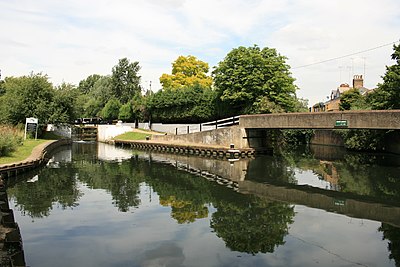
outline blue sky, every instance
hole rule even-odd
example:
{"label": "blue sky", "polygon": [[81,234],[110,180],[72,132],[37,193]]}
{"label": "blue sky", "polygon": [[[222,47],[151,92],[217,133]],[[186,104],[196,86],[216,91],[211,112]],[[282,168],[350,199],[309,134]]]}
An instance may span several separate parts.
{"label": "blue sky", "polygon": [[33,71],[47,74],[55,85],[65,82],[76,84],[81,80],[94,73],[108,75],[121,57],[126,57],[133,61],[139,61],[141,68],[142,84],[147,90],[151,81],[153,90],[160,89],[159,78],[162,74],[171,72],[171,63],[180,55],[193,55],[209,63],[211,69],[234,48],[241,46],[275,47],[279,53],[287,57],[298,86],[298,96],[309,99],[309,104],[326,100],[326,96],[341,83],[350,81],[353,74],[364,74],[365,61],[365,87],[372,88],[380,82],[386,65],[391,65],[392,45],[342,59],[303,68],[296,67],[337,57],[398,41],[400,37],[400,0],[338,0],[334,1],[302,0],[195,0],[87,0],[83,1],[39,0],[0,0],[0,66],[2,77],[26,75]]}

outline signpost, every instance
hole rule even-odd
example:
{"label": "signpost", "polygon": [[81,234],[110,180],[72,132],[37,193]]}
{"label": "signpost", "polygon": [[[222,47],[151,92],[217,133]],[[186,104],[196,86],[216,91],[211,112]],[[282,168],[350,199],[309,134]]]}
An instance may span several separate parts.
{"label": "signpost", "polygon": [[26,118],[25,131],[24,139],[26,139],[27,133],[28,132],[35,132],[35,139],[37,139],[38,124],[38,120],[39,119],[31,117],[33,118]]}

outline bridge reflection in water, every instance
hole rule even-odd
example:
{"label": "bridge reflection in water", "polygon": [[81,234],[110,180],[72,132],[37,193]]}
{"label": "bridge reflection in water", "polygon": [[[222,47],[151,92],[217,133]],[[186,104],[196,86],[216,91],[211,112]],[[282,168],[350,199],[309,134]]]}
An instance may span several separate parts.
{"label": "bridge reflection in water", "polygon": [[[280,170],[276,168],[276,157],[265,156],[254,159],[243,159],[230,161],[205,157],[189,156],[178,154],[164,154],[151,152],[143,155],[154,161],[169,163],[179,169],[184,170],[235,189],[239,193],[255,195],[278,201],[307,206],[346,215],[357,218],[381,221],[400,228],[400,195],[386,195],[381,192],[374,192],[375,188],[370,184],[371,188],[358,191],[356,184],[353,188],[340,181],[345,175],[349,176],[348,169],[353,167],[351,160],[361,160],[360,165],[365,164],[361,159],[354,159],[358,154],[345,154],[343,149],[339,147],[319,146],[312,146],[311,157],[306,162],[303,157],[296,165],[296,159],[288,159],[293,165],[282,166]],[[306,182],[302,186],[294,174],[294,170],[302,172],[310,171],[319,176],[322,189]],[[392,178],[389,173],[389,177],[380,177],[384,180],[380,187],[387,185],[387,191],[393,190],[391,182]],[[383,155],[363,155],[371,160],[378,161],[380,157],[385,160]],[[354,176],[345,178],[359,181],[363,173],[356,172]],[[400,165],[400,158],[392,157],[394,161],[388,163]],[[365,186],[366,181],[361,181],[361,187]],[[363,179],[375,179],[372,177],[363,177]],[[325,189],[328,183],[330,190]],[[281,160],[285,161],[284,156]]]}

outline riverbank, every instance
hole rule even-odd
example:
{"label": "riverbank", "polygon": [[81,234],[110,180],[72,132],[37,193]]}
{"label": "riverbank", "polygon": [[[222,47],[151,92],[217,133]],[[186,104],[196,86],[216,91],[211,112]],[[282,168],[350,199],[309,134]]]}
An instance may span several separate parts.
{"label": "riverbank", "polygon": [[[9,208],[7,194],[3,179],[40,166],[47,161],[48,154],[57,147],[71,143],[71,140],[67,139],[63,139],[59,140],[43,140],[43,142],[39,142],[31,151],[30,155],[24,159],[11,163],[0,164],[0,266],[25,266],[24,254],[20,231],[18,226],[14,219],[13,210]],[[19,159],[19,156],[14,158]]]}
{"label": "riverbank", "polygon": [[110,143],[121,147],[128,146],[132,148],[143,149],[147,149],[160,151],[187,154],[192,154],[213,156],[226,157],[228,158],[233,157],[250,157],[255,154],[255,150],[251,148],[243,148],[237,149],[233,147],[220,146],[216,145],[206,145],[190,143],[182,143],[166,141],[156,140],[158,141],[150,140],[133,140],[114,139]]}
{"label": "riverbank", "polygon": [[0,164],[0,179],[12,176],[18,174],[16,173],[24,172],[31,169],[38,167],[47,161],[47,155],[54,149],[60,146],[70,144],[72,140],[68,139],[62,139],[58,140],[49,140],[34,147],[30,155],[26,158],[22,160],[10,163]]}

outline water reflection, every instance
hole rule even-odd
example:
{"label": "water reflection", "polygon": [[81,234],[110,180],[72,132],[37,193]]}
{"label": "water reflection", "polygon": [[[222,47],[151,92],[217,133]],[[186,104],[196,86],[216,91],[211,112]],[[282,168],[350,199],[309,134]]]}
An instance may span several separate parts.
{"label": "water reflection", "polygon": [[[250,180],[262,183],[279,184],[309,185],[313,187],[354,194],[361,196],[368,196],[377,199],[400,203],[400,156],[392,155],[387,155],[352,153],[343,154],[343,148],[331,147],[311,146],[311,150],[303,149],[299,151],[288,152],[278,157],[266,156],[262,157],[258,157],[249,164],[246,180]],[[262,171],[266,169],[270,171]]]}
{"label": "water reflection", "polygon": [[[286,154],[282,157],[262,157],[231,162],[199,157],[193,157],[176,154],[163,154],[106,148],[104,144],[80,144],[59,153],[47,167],[25,178],[19,177],[19,182],[10,182],[8,192],[15,209],[22,211],[19,215],[28,252],[27,261],[42,266],[49,266],[62,259],[77,266],[154,266],[162,263],[166,266],[317,266],[369,265],[392,266],[400,261],[398,255],[400,212],[398,197],[398,167],[379,165],[379,158],[347,155],[318,158],[312,150]],[[81,248],[86,254],[71,261],[69,256],[76,254],[69,247]],[[51,251],[56,259],[40,253],[38,247]],[[95,251],[101,251],[99,258],[95,263],[91,257]],[[114,247],[111,251],[99,240],[105,240]],[[318,180],[326,182],[321,189],[315,188]],[[330,213],[326,210],[346,214],[351,217]],[[365,255],[365,251],[375,251],[375,254]],[[26,217],[35,218],[35,222],[27,221]],[[348,220],[354,220],[357,225],[350,225]],[[308,259],[302,255],[314,255]],[[57,266],[69,266],[65,262]],[[376,173],[372,168],[381,168]],[[20,182],[24,179],[32,182]],[[56,242],[60,246],[51,246]],[[64,255],[67,250],[71,255]]]}

